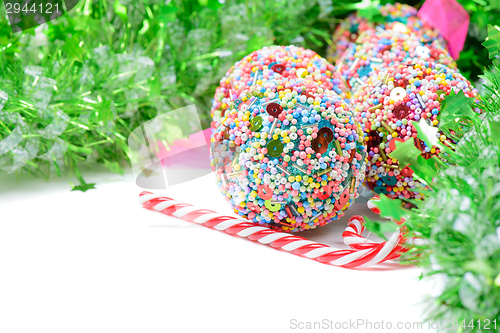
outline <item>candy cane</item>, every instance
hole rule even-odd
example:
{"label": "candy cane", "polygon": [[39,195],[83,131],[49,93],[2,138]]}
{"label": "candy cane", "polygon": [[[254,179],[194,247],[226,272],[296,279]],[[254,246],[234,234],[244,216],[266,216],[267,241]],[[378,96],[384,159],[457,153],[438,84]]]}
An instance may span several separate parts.
{"label": "candy cane", "polygon": [[377,195],[376,195],[371,198],[373,199],[368,200],[367,205],[367,206],[370,210],[376,214],[380,214],[380,209],[377,208],[376,203],[380,201],[380,197]]}
{"label": "candy cane", "polygon": [[248,221],[228,216],[222,215],[210,210],[196,208],[190,204],[178,202],[173,199],[148,192],[142,192],[138,200],[145,208],[201,225],[264,244],[268,245],[274,248],[284,250],[306,258],[312,259],[322,263],[349,268],[368,267],[392,259],[397,258],[404,245],[405,240],[401,232],[394,233],[388,241],[380,243],[371,242],[362,237],[361,233],[364,229],[364,219],[358,215],[350,219],[346,230],[348,242],[352,249],[338,249],[297,236],[256,225]]}
{"label": "candy cane", "polygon": [[[348,222],[348,225],[343,234],[344,243],[349,246],[354,250],[361,250],[369,248],[373,248],[379,245],[379,243],[368,239],[362,236],[362,234],[365,229],[363,216],[356,215],[351,217]],[[405,234],[401,229],[398,236],[403,240],[405,240],[405,242],[400,241],[392,250],[385,260],[394,259],[400,256],[401,253],[408,251],[408,247],[405,247],[407,240],[404,238]]]}

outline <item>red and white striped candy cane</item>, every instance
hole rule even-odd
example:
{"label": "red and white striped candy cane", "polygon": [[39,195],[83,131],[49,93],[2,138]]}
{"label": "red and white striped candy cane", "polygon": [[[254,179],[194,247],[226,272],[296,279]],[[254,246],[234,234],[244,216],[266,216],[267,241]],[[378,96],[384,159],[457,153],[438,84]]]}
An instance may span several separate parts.
{"label": "red and white striped candy cane", "polygon": [[[365,229],[363,216],[356,215],[351,217],[348,222],[348,225],[342,235],[345,244],[349,246],[354,250],[360,250],[372,248],[377,247],[379,243],[368,239],[362,236],[362,234]],[[409,251],[404,245],[406,244],[406,240],[404,240],[404,234],[401,230],[399,233],[400,240],[394,247],[391,252],[387,255],[386,260],[398,258],[402,252]]]}
{"label": "red and white striped candy cane", "polygon": [[372,212],[376,214],[380,214],[380,210],[376,205],[377,202],[380,201],[380,197],[378,195],[374,195],[367,203],[367,206]]}
{"label": "red and white striped candy cane", "polygon": [[350,219],[345,233],[348,232],[345,237],[349,239],[346,244],[350,245],[352,249],[338,249],[297,236],[256,225],[248,221],[228,216],[222,215],[210,210],[196,208],[190,204],[178,202],[173,199],[148,192],[142,192],[138,200],[145,208],[161,212],[168,215],[201,225],[264,244],[293,253],[297,255],[324,263],[347,268],[359,268],[371,266],[398,257],[403,247],[405,240],[401,232],[394,233],[387,242],[377,243],[367,240],[360,235],[364,229],[363,223],[364,219],[360,216],[356,216]]}

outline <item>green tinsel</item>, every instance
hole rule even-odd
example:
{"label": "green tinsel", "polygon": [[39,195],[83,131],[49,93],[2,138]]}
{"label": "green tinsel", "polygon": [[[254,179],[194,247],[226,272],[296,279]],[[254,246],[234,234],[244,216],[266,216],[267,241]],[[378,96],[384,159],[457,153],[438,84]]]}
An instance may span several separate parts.
{"label": "green tinsel", "polygon": [[480,45],[487,38],[488,34],[487,24],[500,26],[500,1],[496,0],[458,0],[470,14],[470,24],[467,38],[464,47],[457,64],[463,74],[475,82],[478,76],[482,74],[486,68],[491,65],[488,55],[488,51]]}

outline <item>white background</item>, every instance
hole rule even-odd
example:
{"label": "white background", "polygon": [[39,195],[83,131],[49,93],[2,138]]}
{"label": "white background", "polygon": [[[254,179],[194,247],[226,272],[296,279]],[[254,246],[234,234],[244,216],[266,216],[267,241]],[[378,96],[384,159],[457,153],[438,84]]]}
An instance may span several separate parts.
{"label": "white background", "polygon": [[[328,320],[347,322],[362,319],[374,322],[420,322],[425,308],[424,297],[429,287],[418,281],[420,270],[413,266],[386,265],[380,269],[352,270],[326,265],[204,227],[188,224],[162,214],[144,209],[136,202],[141,189],[136,186],[131,175],[122,176],[105,173],[86,174],[87,182],[97,182],[97,189],[86,192],[71,192],[67,179],[54,179],[48,183],[43,180],[22,178],[19,182],[14,175],[0,179],[0,333],[24,332],[84,333],[139,332],[144,333],[167,332],[310,332],[314,330],[291,329],[291,320],[306,322]],[[227,214],[232,213],[215,186],[212,174],[166,191],[155,191],[182,201]],[[327,226],[299,235],[345,249],[341,238],[348,216]],[[372,330],[361,327],[357,329],[323,329],[318,332],[419,332],[430,331],[413,329]],[[349,210],[347,215],[369,213],[361,199]]]}

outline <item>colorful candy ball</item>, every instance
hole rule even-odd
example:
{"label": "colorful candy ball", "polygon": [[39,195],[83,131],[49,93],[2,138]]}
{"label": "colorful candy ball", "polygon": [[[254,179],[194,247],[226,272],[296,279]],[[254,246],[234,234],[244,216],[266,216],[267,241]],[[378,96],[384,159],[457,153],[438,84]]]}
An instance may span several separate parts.
{"label": "colorful candy ball", "polygon": [[331,38],[332,42],[328,47],[326,57],[328,61],[335,63],[351,44],[356,41],[360,33],[367,30],[375,28],[374,24],[364,18],[357,15],[357,13],[353,13],[346,18],[342,20],[336,28]]}
{"label": "colorful candy ball", "polygon": [[365,85],[366,79],[374,74],[381,69],[390,67],[392,65],[423,60],[430,62],[438,62],[456,68],[455,63],[446,50],[435,40],[427,44],[423,44],[418,37],[409,31],[402,23],[397,22],[387,25],[387,29],[384,30],[379,27],[374,30],[367,30],[361,34],[356,42],[351,44],[336,64],[338,70],[347,84],[345,84],[353,93]]}
{"label": "colorful candy ball", "polygon": [[248,92],[254,89],[257,85],[261,86],[265,82],[283,77],[292,79],[297,78],[309,78],[315,81],[323,90],[331,90],[341,95],[346,89],[340,79],[333,77],[334,71],[334,66],[321,57],[314,51],[291,45],[289,46],[275,46],[265,47],[259,50],[253,52],[234,64],[220,81],[220,85],[216,90],[212,104],[211,114],[213,119],[212,126],[214,128],[218,126],[220,120],[224,115],[226,111],[230,109],[230,104],[238,99],[242,100]]}
{"label": "colorful candy ball", "polygon": [[335,94],[320,87],[315,80],[280,78],[256,85],[254,97],[245,102],[238,102],[225,114],[213,135],[211,148],[213,169],[217,177],[216,182],[221,192],[237,214],[257,224],[284,231],[295,232],[315,228],[339,219],[358,195],[357,189],[364,176],[366,151],[360,126],[354,120],[346,102]]}
{"label": "colorful candy ball", "polygon": [[408,31],[417,36],[422,43],[427,43],[432,44],[435,40],[447,51],[447,43],[437,29],[433,28],[431,25],[417,17],[417,11],[413,6],[397,3],[395,4],[387,4],[379,7],[380,15],[386,19],[385,23],[378,25],[359,15],[357,12],[350,15],[339,23],[332,37],[333,44],[327,50],[327,60],[333,63],[336,62],[347,49],[351,45],[356,42],[361,34],[366,31],[375,29],[377,27],[384,29],[391,29],[395,23],[402,24],[407,27]]}
{"label": "colorful candy ball", "polygon": [[413,170],[407,166],[399,164],[397,160],[389,155],[396,149],[396,141],[403,142],[414,139],[414,146],[422,152],[421,156],[426,159],[437,157],[442,164],[447,162],[438,156],[439,148],[435,146],[429,146],[423,141],[417,138],[417,133],[413,122],[418,122],[422,119],[430,126],[438,129],[436,136],[445,146],[453,142],[439,130],[440,123],[439,116],[446,96],[450,95],[452,90],[456,93],[461,90],[467,98],[477,99],[478,93],[460,73],[441,64],[430,62],[420,61],[414,64],[396,65],[380,71],[368,79],[365,86],[352,97],[351,102],[352,110],[356,121],[360,123],[364,133],[368,151],[365,183],[376,193],[383,193],[391,198],[410,199],[420,199],[420,194],[415,190],[424,185],[413,177]]}

